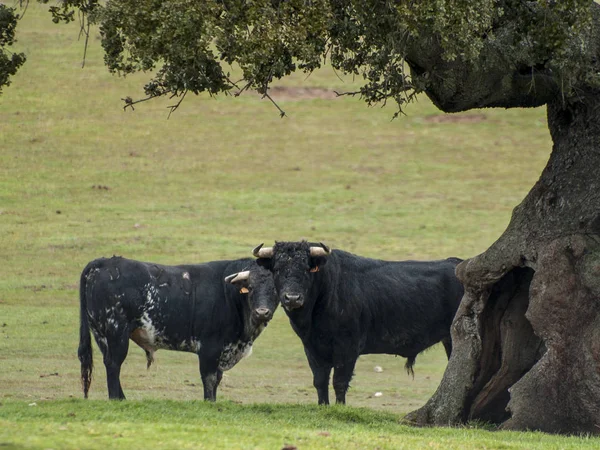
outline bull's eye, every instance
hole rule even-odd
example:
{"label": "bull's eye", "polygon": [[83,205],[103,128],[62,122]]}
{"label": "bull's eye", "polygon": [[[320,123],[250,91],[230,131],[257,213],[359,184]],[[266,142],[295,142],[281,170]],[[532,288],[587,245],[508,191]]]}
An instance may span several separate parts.
{"label": "bull's eye", "polygon": [[319,271],[319,266],[316,266],[309,269],[310,274],[311,273],[314,273]]}
{"label": "bull's eye", "polygon": [[240,293],[245,294],[249,293],[250,291],[250,289],[246,287],[242,287],[241,289],[240,287]]}

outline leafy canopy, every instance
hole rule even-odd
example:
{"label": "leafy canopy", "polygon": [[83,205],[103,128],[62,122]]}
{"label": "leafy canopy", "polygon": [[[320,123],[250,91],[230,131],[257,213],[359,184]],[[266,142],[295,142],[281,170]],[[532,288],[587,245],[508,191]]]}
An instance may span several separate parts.
{"label": "leafy canopy", "polygon": [[16,12],[16,8],[6,6],[0,2],[0,95],[2,92],[2,87],[10,85],[10,76],[14,75],[26,59],[24,53],[13,53],[8,49],[15,43],[15,30],[20,16]]}
{"label": "leafy canopy", "polygon": [[[482,55],[489,46],[502,45],[502,54],[538,69],[542,68],[561,74],[563,89],[569,90],[586,75],[589,59],[584,36],[591,24],[591,0],[532,1],[514,0],[252,0],[110,0],[101,3],[97,0],[65,0],[50,9],[54,21],[73,21],[77,12],[83,15],[84,29],[91,23],[99,25],[106,64],[110,71],[126,75],[138,71],[154,71],[145,88],[146,96],[183,95],[188,92],[236,93],[252,88],[266,95],[270,83],[297,70],[310,72],[329,60],[334,69],[360,77],[365,81],[359,93],[369,104],[394,99],[400,108],[419,91],[425,89],[427,81],[406,73],[406,62],[412,40],[428,40],[442,48],[441,58],[463,64],[482,64]],[[230,68],[233,63],[241,67],[242,79],[231,79]]]}

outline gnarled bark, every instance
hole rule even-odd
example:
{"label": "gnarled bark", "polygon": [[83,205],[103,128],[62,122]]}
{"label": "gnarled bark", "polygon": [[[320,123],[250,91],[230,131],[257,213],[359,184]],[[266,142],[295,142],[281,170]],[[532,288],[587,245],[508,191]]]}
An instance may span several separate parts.
{"label": "gnarled bark", "polygon": [[581,432],[600,433],[600,94],[587,91],[583,101],[567,105],[558,99],[548,104],[548,122],[554,144],[552,154],[540,179],[514,213],[507,230],[486,252],[459,265],[457,274],[465,286],[465,294],[452,326],[453,353],[439,388],[425,406],[407,416],[407,420],[417,424],[448,425],[477,419],[497,423],[508,429],[537,429],[550,432],[577,433]]}

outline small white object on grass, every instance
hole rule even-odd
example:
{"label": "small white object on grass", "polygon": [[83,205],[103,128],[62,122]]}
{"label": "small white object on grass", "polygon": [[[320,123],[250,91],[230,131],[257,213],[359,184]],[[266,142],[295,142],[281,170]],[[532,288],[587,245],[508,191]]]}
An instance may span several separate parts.
{"label": "small white object on grass", "polygon": [[376,373],[380,373],[383,372],[383,368],[380,366],[376,366],[375,365],[374,370]]}
{"label": "small white object on grass", "polygon": [[374,395],[374,397],[381,397],[383,395],[382,392],[376,392]]}

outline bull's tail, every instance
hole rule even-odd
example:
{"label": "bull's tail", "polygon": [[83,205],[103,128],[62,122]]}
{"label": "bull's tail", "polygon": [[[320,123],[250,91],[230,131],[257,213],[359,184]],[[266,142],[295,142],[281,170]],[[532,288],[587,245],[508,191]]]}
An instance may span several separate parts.
{"label": "bull's tail", "polygon": [[84,398],[88,399],[88,393],[92,378],[93,364],[92,346],[87,308],[86,289],[87,276],[93,267],[91,263],[83,270],[80,279],[80,338],[78,350],[78,357],[81,363],[81,379],[84,396]]}
{"label": "bull's tail", "polygon": [[416,359],[416,356],[409,356],[405,364],[405,368],[409,376],[411,374],[414,380],[414,372],[413,367],[415,363]]}

